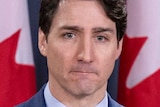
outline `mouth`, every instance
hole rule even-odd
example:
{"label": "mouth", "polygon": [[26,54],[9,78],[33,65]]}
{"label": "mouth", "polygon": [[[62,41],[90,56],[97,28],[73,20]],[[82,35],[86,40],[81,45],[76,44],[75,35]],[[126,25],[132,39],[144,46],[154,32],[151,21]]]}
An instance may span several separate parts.
{"label": "mouth", "polygon": [[74,75],[81,76],[86,76],[96,74],[95,72],[87,71],[71,71],[70,73]]}
{"label": "mouth", "polygon": [[94,75],[99,75],[96,73],[98,73],[96,69],[95,69],[93,65],[83,64],[85,63],[80,63],[76,65],[75,65],[71,68],[70,73],[75,76],[82,76],[86,77]]}

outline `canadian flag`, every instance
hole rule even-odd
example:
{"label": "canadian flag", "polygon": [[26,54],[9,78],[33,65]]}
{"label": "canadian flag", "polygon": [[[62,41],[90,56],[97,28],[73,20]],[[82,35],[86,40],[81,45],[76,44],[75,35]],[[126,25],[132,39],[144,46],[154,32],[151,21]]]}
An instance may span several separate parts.
{"label": "canadian flag", "polygon": [[0,107],[13,107],[13,106],[26,100],[33,95],[36,91],[35,68],[34,69],[33,55],[31,45],[31,38],[29,26],[29,20],[28,13],[27,0],[1,0],[0,3]]}
{"label": "canadian flag", "polygon": [[160,0],[127,0],[127,4],[128,18],[126,35],[124,38],[124,42],[122,54],[120,60],[119,86],[118,95],[118,99],[120,103],[127,107],[160,107],[159,102],[160,104]]}

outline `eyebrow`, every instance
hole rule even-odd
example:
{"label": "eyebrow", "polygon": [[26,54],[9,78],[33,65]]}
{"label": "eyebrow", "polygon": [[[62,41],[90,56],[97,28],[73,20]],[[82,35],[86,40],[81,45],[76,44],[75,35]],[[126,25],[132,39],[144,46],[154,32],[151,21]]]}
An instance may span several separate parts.
{"label": "eyebrow", "polygon": [[114,33],[114,30],[110,28],[97,27],[95,28],[93,28],[93,32],[95,33],[99,33],[106,32]]}
{"label": "eyebrow", "polygon": [[[70,30],[79,32],[83,32],[84,30],[85,29],[78,26],[72,26],[66,25],[61,27],[60,26],[60,30]],[[98,27],[96,27],[92,29],[93,34],[94,33],[98,33],[107,32],[114,33],[114,30],[110,28]]]}
{"label": "eyebrow", "polygon": [[70,26],[66,25],[61,27],[60,26],[60,30],[70,30],[75,31],[82,32],[84,29],[77,26]]}

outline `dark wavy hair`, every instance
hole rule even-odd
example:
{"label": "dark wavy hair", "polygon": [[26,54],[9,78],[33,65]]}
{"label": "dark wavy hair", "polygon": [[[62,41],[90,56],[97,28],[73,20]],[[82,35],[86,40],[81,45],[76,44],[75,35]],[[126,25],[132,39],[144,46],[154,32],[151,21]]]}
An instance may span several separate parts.
{"label": "dark wavy hair", "polygon": [[[117,35],[117,40],[119,41],[123,38],[126,28],[127,16],[126,5],[125,0],[97,0],[102,6],[106,14],[112,21],[116,23]],[[56,14],[57,9],[61,0],[42,0],[41,3],[40,13],[39,22],[39,26],[45,34],[47,36],[48,36],[49,32],[52,22],[53,19],[55,14]]]}

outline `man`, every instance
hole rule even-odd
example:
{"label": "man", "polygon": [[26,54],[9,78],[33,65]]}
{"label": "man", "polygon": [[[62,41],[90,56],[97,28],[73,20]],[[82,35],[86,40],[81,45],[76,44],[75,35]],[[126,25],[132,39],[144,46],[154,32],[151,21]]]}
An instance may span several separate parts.
{"label": "man", "polygon": [[49,80],[47,84],[34,96],[26,102],[17,107],[121,107],[121,105],[115,102],[106,92],[107,82],[113,70],[116,59],[118,58],[121,52],[122,46],[123,37],[126,27],[126,16],[125,4],[123,0],[42,0],[40,13],[39,42],[39,49],[42,55],[46,57],[47,59],[49,74]]}

